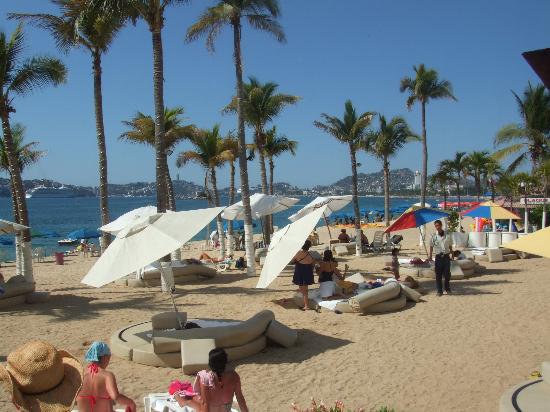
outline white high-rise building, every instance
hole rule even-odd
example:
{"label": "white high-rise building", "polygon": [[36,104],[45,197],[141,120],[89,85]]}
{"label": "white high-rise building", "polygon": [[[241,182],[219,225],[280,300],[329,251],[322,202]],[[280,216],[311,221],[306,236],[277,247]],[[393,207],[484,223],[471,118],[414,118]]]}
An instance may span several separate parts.
{"label": "white high-rise building", "polygon": [[415,171],[414,174],[414,188],[416,189],[421,187],[421,174],[419,171]]}

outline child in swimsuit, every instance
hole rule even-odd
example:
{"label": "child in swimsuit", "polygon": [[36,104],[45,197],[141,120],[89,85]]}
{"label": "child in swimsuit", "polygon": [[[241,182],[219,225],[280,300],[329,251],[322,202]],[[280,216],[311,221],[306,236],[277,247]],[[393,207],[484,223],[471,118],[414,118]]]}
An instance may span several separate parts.
{"label": "child in swimsuit", "polygon": [[114,404],[125,406],[126,412],[136,412],[136,405],[134,401],[119,392],[117,386],[114,374],[106,370],[110,361],[111,355],[110,349],[104,342],[92,342],[92,344],[84,357],[89,363],[84,374],[83,383],[77,399],[78,410],[81,412],[114,412]]}

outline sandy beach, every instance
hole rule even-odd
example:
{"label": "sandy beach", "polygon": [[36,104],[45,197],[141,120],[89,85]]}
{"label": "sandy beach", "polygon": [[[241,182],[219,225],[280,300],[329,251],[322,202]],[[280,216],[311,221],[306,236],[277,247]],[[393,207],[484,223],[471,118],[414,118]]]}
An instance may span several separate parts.
{"label": "sandy beach", "polygon": [[[396,412],[431,411],[497,411],[499,397],[506,388],[529,377],[531,371],[538,369],[541,361],[550,359],[550,341],[548,261],[540,257],[493,264],[484,263],[488,270],[481,276],[452,283],[454,295],[438,297],[434,294],[434,280],[420,280],[427,293],[423,301],[396,313],[369,315],[301,312],[293,304],[283,305],[276,302],[292,297],[295,289],[291,282],[291,273],[284,272],[266,291],[253,289],[258,279],[235,270],[221,274],[215,278],[178,286],[176,300],[180,310],[187,311],[190,317],[245,319],[263,309],[273,310],[278,320],[299,331],[299,344],[291,349],[268,347],[264,352],[234,365],[241,376],[244,392],[251,411],[289,411],[293,401],[306,407],[311,397],[330,402],[341,398],[349,408],[363,407],[368,411],[384,405],[395,408]],[[68,257],[65,266],[56,266],[51,258],[34,266],[37,289],[51,292],[51,300],[46,304],[24,305],[0,312],[0,361],[4,361],[11,350],[32,338],[44,339],[82,358],[89,343],[94,340],[107,340],[114,331],[128,324],[148,320],[154,313],[170,310],[169,299],[156,288],[136,289],[112,285],[99,289],[83,286],[80,281],[97,258]],[[170,380],[183,377],[179,370],[145,366],[113,357],[110,368],[116,375],[121,391],[135,399],[142,411],[142,397],[148,393],[166,391]],[[352,271],[376,275],[384,265],[385,255],[368,254],[358,258],[351,256],[339,258],[341,265],[348,263]],[[418,247],[418,231],[404,231],[403,256],[424,256]],[[0,391],[0,411],[14,411],[5,393]],[[1,270],[9,278],[15,267],[9,265]],[[200,253],[196,249],[184,252],[190,257]],[[327,241],[326,229],[320,229],[321,239]],[[372,240],[373,230],[368,230],[366,235]]]}

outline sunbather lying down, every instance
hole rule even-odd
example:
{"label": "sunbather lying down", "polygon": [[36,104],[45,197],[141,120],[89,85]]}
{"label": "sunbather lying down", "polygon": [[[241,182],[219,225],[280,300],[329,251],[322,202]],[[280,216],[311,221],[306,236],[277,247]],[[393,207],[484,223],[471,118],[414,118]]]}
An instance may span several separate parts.
{"label": "sunbather lying down", "polygon": [[198,260],[202,262],[213,263],[220,263],[232,260],[233,259],[233,255],[229,255],[223,258],[214,258],[209,255],[205,252],[202,252],[198,259]]}

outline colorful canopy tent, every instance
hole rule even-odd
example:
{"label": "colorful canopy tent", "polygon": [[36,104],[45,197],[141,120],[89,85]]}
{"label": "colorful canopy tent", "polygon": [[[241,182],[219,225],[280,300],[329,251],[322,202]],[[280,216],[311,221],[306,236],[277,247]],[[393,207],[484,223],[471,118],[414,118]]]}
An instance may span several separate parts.
{"label": "colorful canopy tent", "polygon": [[274,233],[267,254],[258,283],[256,288],[267,288],[288,264],[301,247],[309,235],[326,212],[328,205],[324,205]]}
{"label": "colorful canopy tent", "polygon": [[[257,193],[250,196],[250,204],[252,211],[252,216],[254,220],[262,217],[280,212],[289,208],[299,201],[299,199],[272,195],[268,195]],[[222,214],[222,218],[228,220],[244,220],[244,208],[241,200],[225,209]]]}
{"label": "colorful canopy tent", "polygon": [[417,206],[413,206],[408,209],[391,225],[384,231],[387,233],[403,230],[414,228],[418,228],[420,232],[422,240],[422,243],[427,254],[428,254],[425,243],[424,235],[420,228],[426,224],[442,218],[447,218],[449,214],[447,212],[429,208]]}
{"label": "colorful canopy tent", "polygon": [[550,258],[550,227],[549,227],[521,237],[508,243],[502,245],[503,247],[532,254],[535,255]]}
{"label": "colorful canopy tent", "polygon": [[162,258],[180,247],[190,240],[221,212],[223,208],[214,208],[168,213],[160,213],[140,219],[133,224],[119,232],[114,240],[82,280],[82,283],[96,287],[100,287],[125,276]]}
{"label": "colorful canopy tent", "polygon": [[115,235],[127,226],[137,221],[142,218],[153,215],[157,213],[157,207],[149,205],[148,206],[140,207],[125,213],[113,221],[99,228],[99,230],[105,232],[110,233]]}
{"label": "colorful canopy tent", "polygon": [[97,238],[101,236],[100,232],[98,230],[94,229],[79,229],[69,233],[67,236],[68,239],[84,239]]}
{"label": "colorful canopy tent", "polygon": [[496,219],[516,220],[520,219],[520,217],[501,206],[489,201],[481,203],[475,207],[462,213],[462,217],[482,218],[491,219],[493,226],[493,231],[496,232]]}
{"label": "colorful canopy tent", "polygon": [[[342,196],[330,196],[326,197],[322,196],[316,198],[297,212],[289,217],[290,222],[294,222],[312,212],[317,210],[322,207],[326,206],[323,216],[326,225],[329,232],[329,237],[332,238],[327,218],[334,212],[343,208],[349,204],[352,199],[352,195],[346,195]],[[344,214],[342,218],[347,217]]]}

